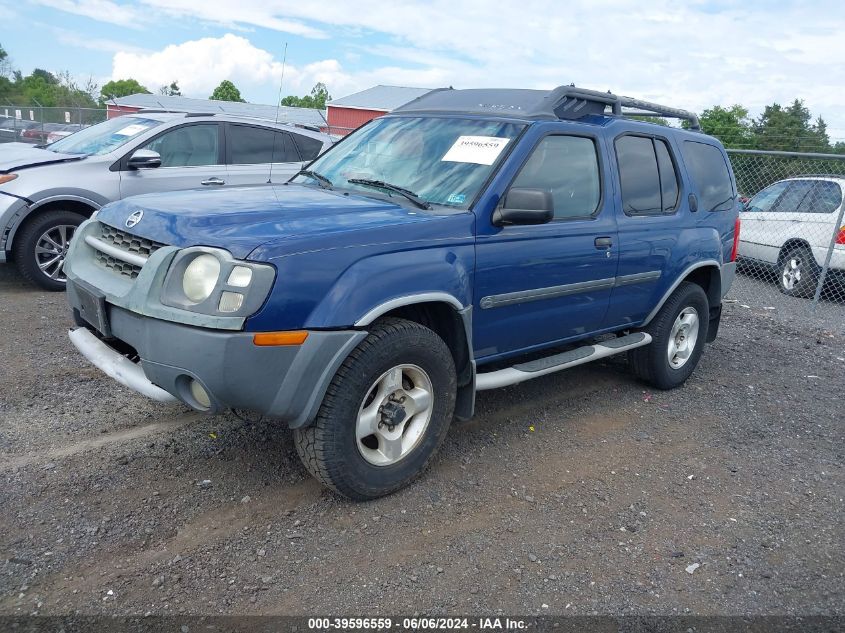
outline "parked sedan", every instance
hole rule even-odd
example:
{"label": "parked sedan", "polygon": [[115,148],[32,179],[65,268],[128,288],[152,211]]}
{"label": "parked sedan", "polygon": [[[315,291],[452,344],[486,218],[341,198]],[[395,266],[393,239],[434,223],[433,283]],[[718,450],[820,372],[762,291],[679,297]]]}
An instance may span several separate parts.
{"label": "parked sedan", "polygon": [[20,135],[25,131],[40,124],[33,121],[28,121],[11,118],[7,118],[0,123],[0,143],[6,143],[15,142],[20,140]]}
{"label": "parked sedan", "polygon": [[779,181],[758,192],[745,206],[741,215],[741,233],[739,245],[739,256],[743,262],[774,267],[777,271],[779,288],[785,295],[809,297],[814,295],[822,267],[830,254],[829,266],[833,277],[845,273],[845,222],[841,212],[845,177],[821,177],[808,176]]}
{"label": "parked sedan", "polygon": [[292,125],[220,114],[197,114],[149,112],[142,111],[88,127],[42,148],[19,142],[0,146],[0,262],[15,261],[24,278],[46,289],[61,290],[65,286],[64,260],[71,237],[79,224],[106,203],[137,194],[193,188],[214,188],[285,181],[334,142],[329,135]]}
{"label": "parked sedan", "polygon": [[37,124],[23,131],[20,135],[19,141],[34,144],[43,144],[48,142],[48,138],[51,133],[65,130],[68,124],[60,123],[37,123]]}
{"label": "parked sedan", "polygon": [[46,138],[47,143],[53,143],[74,133],[84,128],[85,126],[81,124],[63,124],[62,127],[49,133]]}

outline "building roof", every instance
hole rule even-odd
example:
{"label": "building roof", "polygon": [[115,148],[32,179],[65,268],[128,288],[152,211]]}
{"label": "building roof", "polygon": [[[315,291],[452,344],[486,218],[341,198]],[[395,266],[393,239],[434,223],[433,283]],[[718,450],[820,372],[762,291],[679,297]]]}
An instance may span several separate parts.
{"label": "building roof", "polygon": [[379,85],[329,102],[327,106],[373,110],[389,112],[409,102],[430,92],[430,88],[421,88],[383,85]]}
{"label": "building roof", "polygon": [[[124,97],[120,97],[108,102],[110,106],[113,102],[120,106],[148,109],[170,110],[193,113],[208,113],[221,112],[232,115],[265,120],[276,120],[277,108],[272,105],[233,102],[139,93]],[[317,109],[281,106],[278,109],[278,121],[283,122],[318,127],[326,127],[326,121],[322,111]]]}

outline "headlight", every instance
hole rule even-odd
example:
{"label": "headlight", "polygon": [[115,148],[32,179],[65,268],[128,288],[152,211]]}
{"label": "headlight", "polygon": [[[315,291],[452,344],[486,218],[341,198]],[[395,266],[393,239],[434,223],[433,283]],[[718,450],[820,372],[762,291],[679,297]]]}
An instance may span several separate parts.
{"label": "headlight", "polygon": [[176,253],[165,276],[161,297],[162,304],[206,315],[224,317],[246,317],[255,313],[265,301],[271,290],[275,277],[275,268],[271,265],[244,261],[233,258],[229,252],[222,249],[206,247],[189,247]]}
{"label": "headlight", "polygon": [[13,173],[7,173],[5,174],[0,174],[0,184],[4,184],[13,180],[17,178],[18,176],[17,174]]}
{"label": "headlight", "polygon": [[221,266],[219,261],[215,256],[208,254],[201,254],[192,260],[185,270],[182,281],[182,287],[186,297],[196,303],[200,303],[209,297],[214,290],[219,278]]}

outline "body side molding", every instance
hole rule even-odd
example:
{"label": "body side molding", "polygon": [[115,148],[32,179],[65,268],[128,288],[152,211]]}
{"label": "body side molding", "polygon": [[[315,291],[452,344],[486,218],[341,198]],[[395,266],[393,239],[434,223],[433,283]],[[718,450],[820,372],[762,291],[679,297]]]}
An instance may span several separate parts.
{"label": "body side molding", "polygon": [[647,282],[661,278],[661,271],[657,270],[621,276],[534,289],[518,291],[497,295],[490,295],[482,298],[480,304],[481,309],[487,309],[539,300],[556,298],[593,290],[604,289]]}

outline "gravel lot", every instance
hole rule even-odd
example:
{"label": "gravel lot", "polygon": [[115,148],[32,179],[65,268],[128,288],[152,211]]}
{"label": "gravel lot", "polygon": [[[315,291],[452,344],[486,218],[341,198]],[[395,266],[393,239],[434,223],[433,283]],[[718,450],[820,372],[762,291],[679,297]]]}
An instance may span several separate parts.
{"label": "gravel lot", "polygon": [[686,386],[673,392],[652,392],[632,379],[620,359],[480,395],[477,419],[455,427],[431,470],[411,488],[366,505],[347,502],[322,489],[299,464],[288,432],[271,421],[243,421],[231,415],[205,418],[180,407],[154,404],[116,385],[79,359],[64,334],[70,323],[63,296],[27,288],[8,266],[0,266],[0,317],[3,321],[0,378],[0,472],[3,488],[0,521],[0,614],[411,614],[839,614],[845,613],[843,389],[845,385],[845,307],[834,306],[837,327],[819,328],[766,307],[783,298],[773,289],[758,296],[760,282],[741,278],[726,309],[721,333]]}

